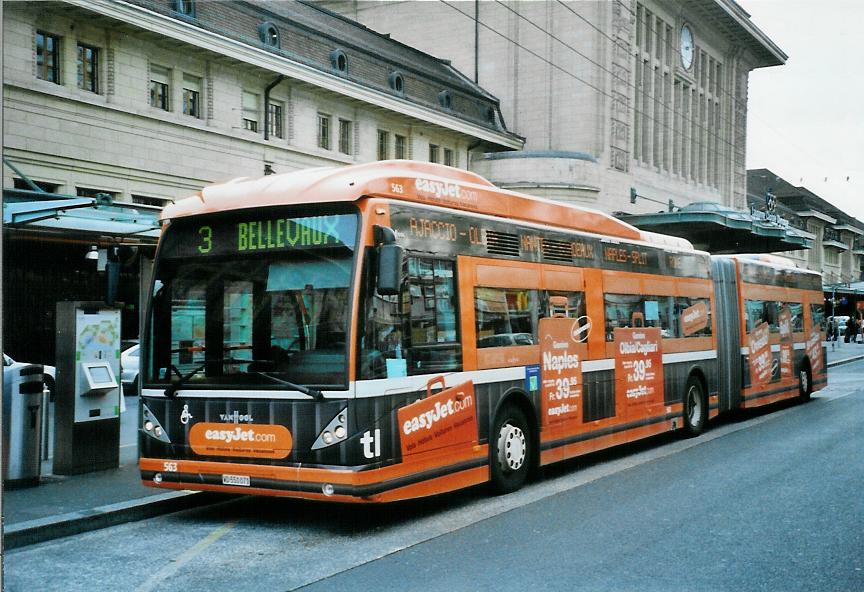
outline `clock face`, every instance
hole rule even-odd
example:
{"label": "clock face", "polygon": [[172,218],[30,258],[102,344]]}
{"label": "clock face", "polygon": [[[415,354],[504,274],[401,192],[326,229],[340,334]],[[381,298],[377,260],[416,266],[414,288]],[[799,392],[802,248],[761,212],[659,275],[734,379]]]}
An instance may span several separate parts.
{"label": "clock face", "polygon": [[680,34],[680,53],[682,66],[687,70],[691,68],[693,61],[695,49],[692,30],[686,24],[682,26]]}

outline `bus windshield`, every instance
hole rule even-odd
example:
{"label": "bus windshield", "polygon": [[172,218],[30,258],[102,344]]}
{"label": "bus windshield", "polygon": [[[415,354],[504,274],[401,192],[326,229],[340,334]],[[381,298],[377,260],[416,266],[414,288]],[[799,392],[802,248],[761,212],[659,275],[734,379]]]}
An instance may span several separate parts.
{"label": "bus windshield", "polygon": [[247,219],[234,213],[231,217],[207,218],[175,222],[167,229],[154,273],[150,349],[146,383],[162,386],[181,379],[184,387],[211,385],[288,389],[293,385],[339,388],[347,386],[347,334],[349,323],[350,286],[356,251],[357,214],[299,217],[250,215]]}

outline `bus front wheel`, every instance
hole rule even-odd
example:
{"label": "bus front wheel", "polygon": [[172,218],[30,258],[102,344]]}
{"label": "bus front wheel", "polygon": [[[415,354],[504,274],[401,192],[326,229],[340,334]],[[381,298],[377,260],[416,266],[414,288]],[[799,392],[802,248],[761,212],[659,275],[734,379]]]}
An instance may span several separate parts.
{"label": "bus front wheel", "polygon": [[515,491],[522,487],[526,481],[529,473],[532,455],[531,447],[532,443],[531,436],[524,413],[515,405],[508,403],[499,410],[490,437],[490,454],[491,482],[493,490],[497,493],[504,494]]}
{"label": "bus front wheel", "polygon": [[684,431],[687,436],[697,436],[703,432],[706,426],[708,417],[708,410],[707,399],[700,379],[696,376],[690,376],[687,382],[683,404],[684,402]]}

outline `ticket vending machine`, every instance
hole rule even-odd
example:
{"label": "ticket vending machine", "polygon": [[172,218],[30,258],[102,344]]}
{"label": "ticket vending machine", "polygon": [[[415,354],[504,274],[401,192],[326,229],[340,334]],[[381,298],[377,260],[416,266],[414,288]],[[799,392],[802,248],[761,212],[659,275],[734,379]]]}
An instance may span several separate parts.
{"label": "ticket vending machine", "polygon": [[55,414],[55,432],[53,473],[58,474],[76,474],[119,467],[119,452],[121,391],[119,382],[120,372],[120,310],[103,302],[73,302],[57,302]]}

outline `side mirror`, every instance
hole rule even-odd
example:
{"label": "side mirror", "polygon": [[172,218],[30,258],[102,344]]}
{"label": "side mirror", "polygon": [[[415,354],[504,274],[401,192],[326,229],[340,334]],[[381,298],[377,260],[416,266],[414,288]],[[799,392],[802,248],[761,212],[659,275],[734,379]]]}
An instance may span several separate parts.
{"label": "side mirror", "polygon": [[377,292],[381,295],[398,295],[402,280],[402,270],[404,255],[404,249],[400,245],[394,244],[383,244],[378,247],[378,255]]}

